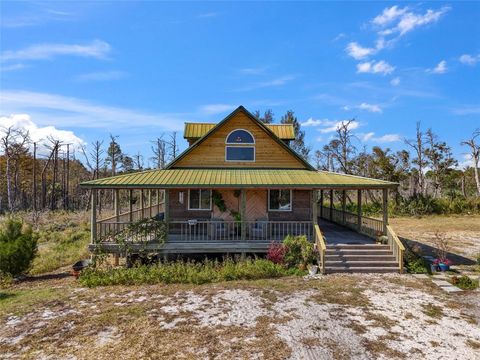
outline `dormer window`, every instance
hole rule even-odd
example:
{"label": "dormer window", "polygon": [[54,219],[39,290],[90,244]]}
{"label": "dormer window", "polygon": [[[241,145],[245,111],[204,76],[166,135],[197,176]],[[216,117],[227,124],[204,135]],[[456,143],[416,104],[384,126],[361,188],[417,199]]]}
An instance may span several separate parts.
{"label": "dormer window", "polygon": [[228,135],[226,139],[225,158],[226,161],[243,162],[255,162],[255,146],[251,146],[256,143],[253,136],[248,130],[238,129],[233,131]]}

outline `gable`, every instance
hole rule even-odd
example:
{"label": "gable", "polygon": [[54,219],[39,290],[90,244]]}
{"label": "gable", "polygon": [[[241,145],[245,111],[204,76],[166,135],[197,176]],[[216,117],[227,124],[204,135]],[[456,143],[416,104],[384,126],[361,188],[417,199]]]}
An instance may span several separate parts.
{"label": "gable", "polygon": [[[217,167],[226,168],[239,168],[243,167],[252,168],[302,169],[311,169],[311,167],[283,143],[265,126],[260,123],[249,113],[244,108],[240,107],[214,128],[211,130],[170,164],[169,168],[213,168]],[[228,134],[237,129],[243,129],[249,131],[255,139],[255,162],[235,161],[225,161],[225,155],[226,147],[225,142]]]}
{"label": "gable", "polygon": [[[185,123],[184,133],[183,137],[189,141],[193,141],[192,143],[202,137],[215,127],[218,124],[212,123]],[[283,140],[294,140],[295,138],[294,128],[292,124],[265,124],[266,127],[271,131],[278,137]]]}

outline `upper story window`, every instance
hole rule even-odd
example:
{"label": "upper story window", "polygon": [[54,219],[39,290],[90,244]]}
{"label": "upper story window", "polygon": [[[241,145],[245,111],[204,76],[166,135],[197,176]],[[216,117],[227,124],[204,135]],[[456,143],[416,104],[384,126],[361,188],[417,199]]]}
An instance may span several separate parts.
{"label": "upper story window", "polygon": [[255,143],[253,135],[249,132],[245,130],[241,129],[240,129],[232,131],[229,135],[228,135],[226,140],[226,144],[253,144]]}
{"label": "upper story window", "polygon": [[251,146],[256,143],[252,134],[246,130],[238,129],[233,131],[228,135],[226,139],[225,158],[226,161],[245,162],[255,162],[255,146]]}

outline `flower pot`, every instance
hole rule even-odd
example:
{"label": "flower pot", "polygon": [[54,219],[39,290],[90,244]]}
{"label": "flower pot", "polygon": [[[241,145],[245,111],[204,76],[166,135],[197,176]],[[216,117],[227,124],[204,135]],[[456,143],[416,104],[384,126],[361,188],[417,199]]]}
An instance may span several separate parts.
{"label": "flower pot", "polygon": [[318,266],[316,265],[311,265],[310,267],[309,265],[308,272],[309,270],[309,275],[310,275],[314,276],[313,275],[317,274],[318,268]]}
{"label": "flower pot", "polygon": [[440,271],[444,272],[448,270],[449,270],[449,265],[443,264],[445,263],[441,263],[437,266],[440,268]]}

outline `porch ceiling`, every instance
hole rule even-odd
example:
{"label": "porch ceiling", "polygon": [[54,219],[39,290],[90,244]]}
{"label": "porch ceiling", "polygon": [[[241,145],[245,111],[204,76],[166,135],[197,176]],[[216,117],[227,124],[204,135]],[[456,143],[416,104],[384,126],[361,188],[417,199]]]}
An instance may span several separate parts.
{"label": "porch ceiling", "polygon": [[152,170],[122,175],[84,182],[81,186],[87,188],[203,188],[257,188],[261,187],[290,188],[302,188],[317,189],[326,188],[363,189],[394,188],[399,184],[386,181],[323,171],[272,169],[203,169],[180,169]]}

